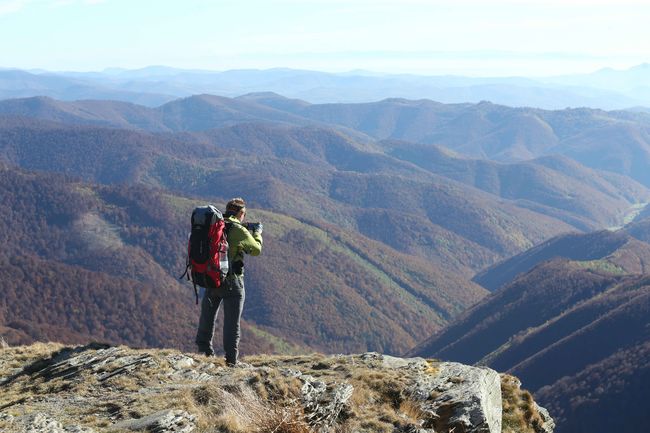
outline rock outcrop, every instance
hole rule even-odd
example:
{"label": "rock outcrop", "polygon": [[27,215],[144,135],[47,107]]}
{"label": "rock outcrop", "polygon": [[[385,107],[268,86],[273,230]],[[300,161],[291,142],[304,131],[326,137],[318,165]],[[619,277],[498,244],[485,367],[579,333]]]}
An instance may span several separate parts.
{"label": "rock outcrop", "polygon": [[[482,433],[499,433],[502,429],[502,403],[500,377],[495,371],[488,368],[478,368],[456,363],[440,363],[439,368],[439,374],[422,377],[417,381],[412,390],[412,394],[424,402],[423,409],[431,415],[432,425],[435,431],[452,430],[459,433],[473,432]],[[437,396],[432,399],[427,397],[433,395]]]}
{"label": "rock outcrop", "polygon": [[[261,356],[249,357],[241,367],[227,368],[221,360],[167,350],[139,350],[95,344],[81,347],[65,347],[42,345],[8,348],[0,351],[0,430],[4,432],[57,433],[125,432],[137,431],[186,433],[200,431],[241,433],[245,432],[304,433],[312,432],[463,433],[551,433],[554,425],[545,410],[533,403],[530,410],[538,414],[535,422],[523,419],[502,428],[503,419],[512,420],[514,413],[504,412],[501,376],[491,369],[415,358],[397,358],[374,353],[358,355]],[[520,384],[511,381],[507,392],[518,392]]]}

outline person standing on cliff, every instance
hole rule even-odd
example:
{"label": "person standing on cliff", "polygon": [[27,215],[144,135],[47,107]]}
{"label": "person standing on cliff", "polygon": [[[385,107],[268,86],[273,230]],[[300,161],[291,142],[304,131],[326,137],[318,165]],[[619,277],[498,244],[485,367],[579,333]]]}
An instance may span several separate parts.
{"label": "person standing on cliff", "polygon": [[223,285],[215,289],[206,289],[201,304],[201,311],[196,339],[199,352],[207,356],[213,356],[214,352],[212,342],[216,317],[222,302],[224,313],[223,336],[223,344],[226,364],[231,367],[238,364],[240,333],[240,320],[245,299],[244,278],[244,255],[257,256],[261,254],[263,241],[261,236],[263,227],[261,223],[244,223],[246,212],[246,204],[242,198],[234,198],[227,203],[224,217],[226,224],[226,231],[229,249],[228,256],[230,268]]}

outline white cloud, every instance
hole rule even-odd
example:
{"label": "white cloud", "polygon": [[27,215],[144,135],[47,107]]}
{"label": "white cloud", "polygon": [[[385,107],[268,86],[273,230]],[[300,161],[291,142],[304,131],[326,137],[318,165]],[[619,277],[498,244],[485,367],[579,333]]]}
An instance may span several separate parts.
{"label": "white cloud", "polygon": [[106,0],[0,0],[0,16],[19,12],[25,8],[28,5],[32,4],[38,6],[43,6],[53,8],[71,6],[77,4],[89,5],[89,6],[101,4],[106,2]]}
{"label": "white cloud", "polygon": [[53,8],[64,7],[78,5],[87,5],[91,6],[101,4],[107,0],[45,0],[41,2],[48,5]]}
{"label": "white cloud", "polygon": [[0,16],[9,14],[17,12],[21,10],[28,2],[28,0],[0,0]]}

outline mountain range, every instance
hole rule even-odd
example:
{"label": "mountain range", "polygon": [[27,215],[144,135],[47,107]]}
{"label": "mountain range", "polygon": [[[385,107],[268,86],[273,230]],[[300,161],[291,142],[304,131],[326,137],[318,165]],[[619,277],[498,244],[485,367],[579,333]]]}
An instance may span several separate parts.
{"label": "mountain range", "polygon": [[[220,206],[233,195],[247,197],[251,218],[265,222],[265,252],[247,262],[247,303],[244,311],[243,352],[404,352],[489,365],[517,374],[544,404],[556,411],[567,431],[604,431],[613,408],[625,401],[643,406],[645,391],[633,379],[647,374],[647,267],[650,262],[648,137],[648,114],[587,109],[547,110],[480,104],[444,104],[426,100],[387,99],[379,102],[314,104],[265,92],[234,98],[200,94],[152,107],[117,101],[63,101],[42,97],[0,101],[0,235],[4,244],[0,264],[5,283],[0,303],[0,335],[12,344],[44,339],[74,343],[96,339],[139,346],[175,346],[190,351],[197,313],[190,287],[176,278],[184,266],[184,249],[192,207],[209,201]],[[632,417],[617,431],[628,431],[643,421]],[[604,375],[617,378],[615,383],[602,385]],[[578,422],[589,416],[588,430]]]}
{"label": "mountain range", "polygon": [[[407,252],[423,255],[458,270],[477,270],[498,260],[499,256],[515,253],[555,234],[574,229],[581,230],[620,224],[633,206],[648,201],[648,189],[629,179],[602,171],[590,170],[562,157],[551,157],[524,164],[485,163],[447,155],[436,147],[414,146],[404,143],[363,141],[348,136],[338,130],[316,126],[298,127],[251,122],[199,132],[160,133],[55,123],[22,117],[3,117],[0,121],[0,145],[5,159],[24,168],[62,172],[100,183],[139,182],[166,188],[182,193],[213,196],[217,190],[224,197],[237,192],[229,183],[220,180],[225,170],[240,179],[238,189],[245,187],[250,198],[265,207],[315,220],[321,219],[356,230]],[[395,224],[393,214],[402,209],[404,224]],[[395,242],[395,230],[401,242]],[[495,223],[485,224],[491,218]]]}
{"label": "mountain range", "polygon": [[86,99],[114,99],[154,106],[182,97],[206,93],[233,97],[253,92],[270,91],[316,103],[331,102],[368,102],[388,98],[431,99],[445,103],[475,103],[485,101],[512,106],[522,106],[558,109],[569,107],[588,107],[606,109],[624,109],[650,105],[650,68],[646,63],[624,70],[604,69],[588,74],[529,78],[523,77],[505,77],[423,76],[404,74],[385,74],[362,71],[336,73],[280,68],[264,70],[239,70],[219,71],[179,69],[161,66],[152,66],[134,70],[112,68],[99,72],[53,72],[40,70],[28,71],[12,69],[0,69],[0,99],[43,95],[65,100]]}
{"label": "mountain range", "polygon": [[249,122],[334,129],[360,142],[399,140],[430,146],[436,145],[468,157],[503,162],[518,162],[551,155],[564,155],[588,167],[626,175],[650,187],[650,175],[646,169],[650,161],[650,115],[644,113],[616,112],[588,109],[572,109],[553,111],[524,108],[513,108],[486,103],[474,104],[442,104],[427,100],[414,101],[393,99],[361,104],[310,104],[304,101],[288,99],[276,94],[263,93],[234,98],[200,95],[173,101],[156,108],[118,102],[92,101],[63,102],[45,98],[34,98],[0,101],[0,114],[32,117],[70,123],[163,132],[202,131]]}
{"label": "mountain range", "polygon": [[[188,213],[199,202],[142,186],[98,186],[59,175],[29,172],[5,166],[1,176],[3,253],[1,270],[5,280],[1,304],[3,337],[11,343],[48,339],[75,342],[97,339],[140,346],[172,346],[192,350],[197,311],[190,288],[176,278],[184,268],[183,244],[189,230]],[[252,215],[263,219],[267,227],[265,253],[247,268],[247,302],[245,333],[252,336],[243,349],[248,353],[297,347],[310,347],[328,351],[377,350],[395,353],[405,350],[417,340],[445,323],[450,316],[478,300],[485,292],[473,283],[445,272],[423,260],[407,256],[377,242],[335,226],[302,222],[288,216],[257,209]]]}

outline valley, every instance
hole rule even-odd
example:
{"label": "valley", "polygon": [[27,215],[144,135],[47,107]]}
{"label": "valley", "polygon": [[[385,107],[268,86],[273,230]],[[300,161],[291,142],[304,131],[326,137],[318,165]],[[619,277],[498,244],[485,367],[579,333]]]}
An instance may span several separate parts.
{"label": "valley", "polygon": [[[647,115],[584,109],[548,111],[481,104],[452,104],[394,99],[362,104],[314,104],[267,93],[231,98],[203,95],[175,100],[155,108],[115,101],[60,101],[43,97],[0,101],[0,177],[2,253],[0,270],[6,282],[0,304],[0,335],[10,345],[50,340],[71,344],[96,340],[139,347],[174,347],[191,352],[198,313],[190,286],[177,278],[184,266],[184,246],[192,208],[207,201],[222,207],[231,196],[245,196],[251,207],[251,218],[265,222],[264,254],[247,262],[247,298],[243,318],[242,352],[286,354],[379,352],[398,355],[406,353],[490,366],[519,376],[543,404],[558,411],[560,433],[581,413],[597,418],[613,394],[632,390],[630,377],[642,374],[647,334],[647,275],[650,258],[647,206],[650,196],[645,168],[650,152],[645,133],[650,125]],[[567,406],[578,394],[597,387],[585,373],[612,374],[619,359],[631,363],[610,395]],[[612,139],[617,140],[617,151],[607,149]]]}

